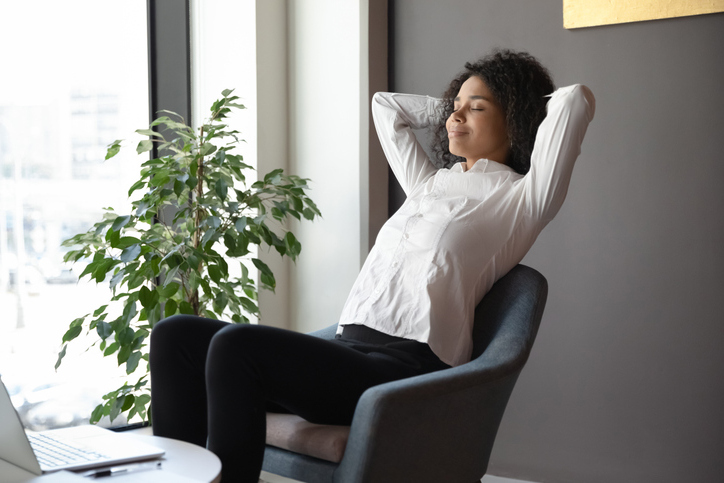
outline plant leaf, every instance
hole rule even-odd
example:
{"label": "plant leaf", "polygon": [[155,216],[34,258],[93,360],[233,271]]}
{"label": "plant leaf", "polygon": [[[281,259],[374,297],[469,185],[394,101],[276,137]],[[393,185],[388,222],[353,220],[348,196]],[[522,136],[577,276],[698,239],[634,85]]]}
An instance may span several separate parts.
{"label": "plant leaf", "polygon": [[103,305],[94,311],[93,314],[94,317],[98,317],[99,315],[105,311],[108,306],[109,305]]}
{"label": "plant leaf", "polygon": [[130,215],[125,215],[127,216],[118,216],[114,221],[111,227],[111,231],[112,230],[115,232],[119,232],[121,228],[127,225],[130,220]]}
{"label": "plant leaf", "polygon": [[76,338],[82,331],[82,326],[78,325],[80,326],[74,326],[69,329],[64,335],[62,339],[63,342],[67,342],[72,340]]}
{"label": "plant leaf", "polygon": [[103,321],[99,321],[96,326],[96,330],[98,334],[101,339],[105,340],[111,335],[113,331],[112,326],[108,323]]}
{"label": "plant leaf", "polygon": [[123,405],[121,409],[121,413],[128,410],[134,405],[135,399],[134,395],[132,394],[128,394],[125,399]]}
{"label": "plant leaf", "polygon": [[177,283],[173,282],[167,285],[161,289],[161,296],[164,298],[168,299],[174,296],[178,291],[180,287],[181,286]]}
{"label": "plant leaf", "polygon": [[215,187],[215,191],[218,196],[221,200],[225,200],[228,192],[228,185],[225,179],[221,178],[216,182]]}
{"label": "plant leaf", "polygon": [[139,129],[134,132],[143,135],[158,137],[162,137],[161,134],[150,129]]}
{"label": "plant leaf", "polygon": [[[126,373],[129,374],[133,373],[136,369],[143,353],[137,351],[132,353],[131,353],[126,362]],[[126,409],[122,409],[125,411]]]}
{"label": "plant leaf", "polygon": [[235,227],[239,233],[243,232],[245,228],[247,225],[248,221],[247,217],[241,217],[235,221]]}
{"label": "plant leaf", "polygon": [[143,140],[139,142],[139,143],[136,150],[137,154],[141,154],[145,152],[147,152],[153,149],[153,142],[150,140]]}
{"label": "plant leaf", "polygon": [[95,424],[99,422],[103,415],[104,405],[102,404],[98,404],[94,409],[91,415],[90,420],[90,424]]}
{"label": "plant leaf", "polygon": [[106,152],[105,160],[107,160],[113,157],[119,152],[121,147],[120,144],[122,140],[115,140],[115,141],[108,145],[107,154]]}
{"label": "plant leaf", "polygon": [[165,317],[169,317],[175,314],[177,310],[178,306],[177,302],[175,300],[171,299],[166,302],[164,309],[164,315]]}
{"label": "plant leaf", "polygon": [[114,342],[113,342],[105,349],[103,355],[105,356],[103,357],[108,356],[112,354],[117,351],[119,347],[118,343]]}
{"label": "plant leaf", "polygon": [[146,185],[146,181],[147,180],[143,179],[138,181],[132,185],[128,192],[128,196],[130,197],[134,191],[135,191],[141,188]]}
{"label": "plant leaf", "polygon": [[221,269],[216,265],[209,265],[208,268],[209,277],[216,283],[218,284],[220,282],[221,278]]}
{"label": "plant leaf", "polygon": [[62,359],[65,357],[67,348],[67,344],[64,344],[61,350],[58,355],[58,358],[55,365],[55,370],[57,370],[61,364]]}
{"label": "plant leaf", "polygon": [[139,292],[139,300],[144,308],[149,309],[157,304],[159,299],[159,294],[155,290],[151,290],[146,286],[142,286]]}
{"label": "plant leaf", "polygon": [[186,301],[184,301],[179,304],[179,310],[182,314],[189,315],[194,315],[194,312],[192,307],[190,303]]}
{"label": "plant leaf", "polygon": [[126,274],[124,270],[119,270],[118,272],[113,275],[110,281],[110,288],[112,289],[116,287],[121,281],[125,275]]}
{"label": "plant leaf", "polygon": [[141,246],[138,244],[134,244],[124,249],[121,255],[121,262],[128,263],[136,259],[140,255],[141,251]]}
{"label": "plant leaf", "polygon": [[265,263],[259,259],[255,258],[251,258],[253,263],[260,271],[260,279],[262,283],[272,290],[275,288],[275,281],[273,273]]}
{"label": "plant leaf", "polygon": [[117,361],[119,366],[122,364],[126,363],[131,354],[131,347],[129,346],[125,346],[121,345],[117,357]]}
{"label": "plant leaf", "polygon": [[111,407],[109,415],[111,422],[115,420],[118,416],[120,412],[124,402],[126,396],[121,396],[116,398],[111,401]]}
{"label": "plant leaf", "polygon": [[133,342],[135,334],[134,330],[130,327],[126,327],[121,331],[117,335],[117,340],[121,346],[129,345]]}

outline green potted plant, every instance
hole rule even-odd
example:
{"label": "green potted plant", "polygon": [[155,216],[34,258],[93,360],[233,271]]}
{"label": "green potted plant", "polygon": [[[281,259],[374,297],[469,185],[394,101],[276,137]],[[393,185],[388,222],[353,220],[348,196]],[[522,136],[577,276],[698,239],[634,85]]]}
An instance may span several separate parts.
{"label": "green potted plant", "polygon": [[[106,415],[113,421],[121,413],[148,419],[150,396],[147,340],[155,324],[162,318],[182,313],[248,324],[250,315],[258,315],[258,287],[275,290],[273,271],[254,253],[261,246],[273,247],[280,255],[296,260],[302,246],[285,224],[289,217],[312,220],[321,213],[306,193],[308,180],[275,169],[256,181],[246,180],[253,168],[243,162],[242,156],[233,152],[240,140],[238,131],[230,130],[224,122],[231,110],[244,108],[230,90],[224,90],[220,99],[212,104],[210,118],[197,130],[190,128],[178,114],[166,111],[148,127],[135,132],[148,137],[137,144],[137,154],[143,154],[155,148],[161,155],[143,163],[139,178],[128,190],[129,197],[135,196],[130,214],[120,215],[107,207],[102,219],[87,232],[75,235],[62,243],[71,249],[63,257],[66,262],[88,262],[80,276],[109,284],[113,294],[108,304],[72,321],[62,340],[63,344],[55,367],[59,368],[69,343],[84,332],[98,334],[94,345],[106,356],[115,356],[118,363],[134,381],[106,394],[90,416],[93,424]],[[106,160],[120,152],[121,140],[109,144]],[[259,285],[249,271],[252,266],[259,270]]]}

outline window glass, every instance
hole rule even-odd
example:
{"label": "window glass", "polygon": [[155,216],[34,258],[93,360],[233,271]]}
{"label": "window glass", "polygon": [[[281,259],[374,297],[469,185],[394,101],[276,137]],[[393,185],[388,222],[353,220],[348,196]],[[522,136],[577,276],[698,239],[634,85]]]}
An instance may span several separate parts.
{"label": "window glass", "polygon": [[[192,108],[193,124],[198,127],[207,120],[211,104],[221,97],[221,91],[232,88],[246,109],[233,112],[224,122],[231,128],[240,132],[240,138],[244,141],[237,146],[235,153],[244,156],[244,162],[256,168],[257,148],[256,102],[256,2],[252,0],[191,0],[191,34]],[[239,277],[241,272],[238,261],[227,258],[231,277]],[[243,262],[252,276],[258,277],[257,270],[247,257]],[[250,183],[256,180],[256,173],[247,173],[247,179]],[[252,323],[258,323],[256,316],[246,313]],[[231,314],[221,314],[228,322]],[[258,256],[255,247],[250,255]],[[219,252],[225,252],[220,243]],[[245,190],[243,186],[236,187]]]}
{"label": "window glass", "polygon": [[[71,321],[107,302],[111,295],[107,285],[77,280],[83,265],[64,266],[61,241],[86,230],[101,219],[104,207],[113,207],[119,214],[128,210],[127,190],[137,176],[142,159],[135,155],[136,129],[149,125],[146,0],[26,0],[0,3],[0,63],[3,73],[0,83],[0,316],[0,373],[27,428],[40,429],[84,423],[104,392],[119,387],[120,379],[113,380],[108,374],[120,374],[114,357],[102,358],[96,346],[88,349],[96,337],[72,342],[58,372],[54,370],[61,339]],[[104,163],[106,145],[117,139],[126,139],[126,148],[116,157]]]}

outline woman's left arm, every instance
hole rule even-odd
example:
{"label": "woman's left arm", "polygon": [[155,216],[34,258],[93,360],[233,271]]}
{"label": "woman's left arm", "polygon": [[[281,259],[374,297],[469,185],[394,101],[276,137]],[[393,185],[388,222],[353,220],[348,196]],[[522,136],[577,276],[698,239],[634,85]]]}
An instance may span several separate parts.
{"label": "woman's left arm", "polygon": [[532,215],[549,222],[558,212],[566,196],[574,164],[581,150],[581,145],[589,123],[593,119],[595,111],[595,97],[588,87],[579,84],[556,89],[547,105],[547,116],[539,127],[531,157],[531,166],[526,178],[526,193]]}

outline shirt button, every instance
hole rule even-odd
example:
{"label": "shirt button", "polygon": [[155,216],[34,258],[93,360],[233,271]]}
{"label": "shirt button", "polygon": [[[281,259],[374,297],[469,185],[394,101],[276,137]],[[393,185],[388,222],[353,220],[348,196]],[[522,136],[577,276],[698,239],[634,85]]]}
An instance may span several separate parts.
{"label": "shirt button", "polygon": [[396,268],[398,266],[398,262],[393,262],[392,265],[393,268]]}
{"label": "shirt button", "polygon": [[403,237],[406,239],[409,239],[409,233],[404,233]]}

